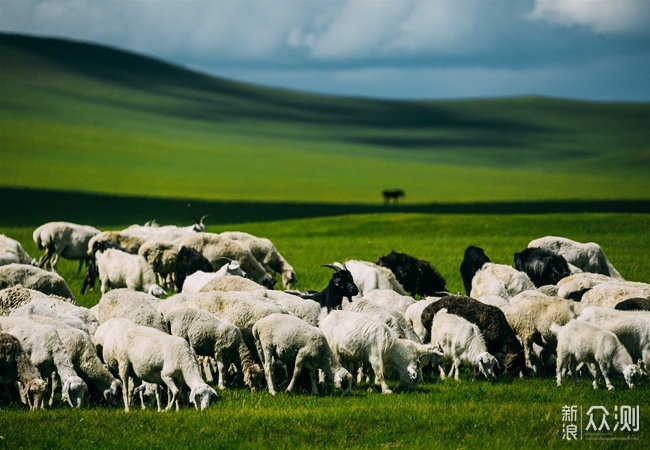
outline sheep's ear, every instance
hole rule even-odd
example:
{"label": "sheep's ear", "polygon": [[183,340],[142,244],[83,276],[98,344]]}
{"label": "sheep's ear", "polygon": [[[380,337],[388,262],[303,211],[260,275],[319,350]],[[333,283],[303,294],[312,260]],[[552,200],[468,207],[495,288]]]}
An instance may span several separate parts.
{"label": "sheep's ear", "polygon": [[494,358],[494,363],[495,361],[496,368],[501,369],[501,367],[497,358]]}

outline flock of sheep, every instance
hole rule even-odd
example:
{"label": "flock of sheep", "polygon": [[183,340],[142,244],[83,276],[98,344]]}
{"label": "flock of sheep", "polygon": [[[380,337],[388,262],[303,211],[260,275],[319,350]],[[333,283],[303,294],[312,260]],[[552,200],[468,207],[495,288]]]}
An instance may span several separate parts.
{"label": "flock of sheep", "polygon": [[[50,222],[35,229],[32,239],[44,253],[36,263],[15,240],[0,234],[0,402],[19,398],[32,409],[55,404],[59,391],[62,400],[77,408],[89,401],[111,403],[121,398],[126,412],[137,402],[143,407],[176,408],[187,401],[201,411],[220,397],[217,391],[239,383],[253,390],[266,388],[273,395],[281,387],[291,394],[304,384],[313,394],[331,386],[345,393],[364,381],[386,393],[414,389],[426,370],[434,369],[442,377],[460,379],[462,362],[489,379],[510,376],[541,376],[554,369],[558,386],[569,371],[576,383],[583,367],[592,372],[594,389],[602,376],[608,389],[613,389],[610,377],[619,372],[630,388],[650,365],[650,284],[624,281],[597,244],[550,236],[535,240],[514,257],[515,267],[492,263],[480,247],[467,247],[460,269],[467,295],[454,295],[446,291],[445,280],[429,263],[395,251],[373,262],[352,260],[324,265],[334,271],[323,291],[292,292],[297,274],[271,241],[241,232],[207,233],[202,219],[190,227],[135,225],[120,231],[101,231],[93,227],[64,222]],[[86,266],[83,289],[93,288],[98,277],[102,295],[97,305],[89,309],[77,305],[73,294],[56,271],[58,258],[79,260],[79,273]],[[275,276],[279,273],[285,290],[274,290]],[[177,293],[160,300],[174,289]],[[392,390],[388,383],[398,379]]]}

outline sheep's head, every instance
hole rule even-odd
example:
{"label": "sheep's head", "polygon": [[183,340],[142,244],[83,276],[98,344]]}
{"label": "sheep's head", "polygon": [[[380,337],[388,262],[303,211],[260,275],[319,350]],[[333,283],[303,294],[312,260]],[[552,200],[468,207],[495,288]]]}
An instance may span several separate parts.
{"label": "sheep's head", "polygon": [[167,292],[159,286],[155,284],[153,284],[148,287],[147,292],[150,295],[152,295],[156,297],[160,297],[168,294],[167,293]]}
{"label": "sheep's head", "polygon": [[119,379],[114,379],[111,383],[110,387],[103,392],[103,396],[108,403],[111,404],[117,399],[121,396],[122,383]]}
{"label": "sheep's head", "polygon": [[72,376],[66,380],[62,388],[62,399],[70,404],[71,407],[78,408],[82,406],[86,397],[88,394],[88,389],[86,383],[82,379],[77,376]]}
{"label": "sheep's head", "polygon": [[488,352],[484,352],[479,355],[478,364],[480,372],[487,378],[489,379],[495,376],[494,373],[494,367],[500,367],[498,362],[496,358]]}
{"label": "sheep's head", "polygon": [[288,270],[283,270],[282,274],[281,274],[283,286],[287,289],[292,289],[295,284],[297,281],[296,272],[292,269],[291,270],[287,269]]}
{"label": "sheep's head", "polygon": [[44,408],[44,399],[49,387],[49,383],[39,378],[34,378],[27,383],[23,388],[22,395],[26,400],[30,408],[31,409]]}
{"label": "sheep's head", "polygon": [[219,400],[220,398],[216,391],[207,384],[203,384],[200,386],[192,389],[190,393],[190,403],[194,404],[196,409],[202,411],[209,406],[211,399]]}
{"label": "sheep's head", "polygon": [[636,381],[640,378],[643,372],[637,364],[632,364],[625,367],[623,371],[623,375],[626,383],[630,388],[634,388]]}
{"label": "sheep's head", "polygon": [[263,388],[265,385],[265,377],[263,369],[257,364],[251,364],[243,371],[244,383],[253,391]]}
{"label": "sheep's head", "polygon": [[341,293],[342,297],[347,297],[351,301],[354,296],[358,295],[359,291],[355,283],[351,273],[345,266],[341,267],[334,265],[327,264],[322,267],[329,267],[335,270],[335,272],[332,276],[330,283]]}
{"label": "sheep's head", "polygon": [[343,394],[349,393],[353,380],[352,376],[345,368],[341,367],[334,373],[334,383],[337,388],[342,390]]}

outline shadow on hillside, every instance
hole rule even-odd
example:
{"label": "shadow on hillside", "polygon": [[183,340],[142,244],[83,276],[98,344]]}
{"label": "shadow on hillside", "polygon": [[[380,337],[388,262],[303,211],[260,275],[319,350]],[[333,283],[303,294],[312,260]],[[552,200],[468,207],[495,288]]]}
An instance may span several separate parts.
{"label": "shadow on hillside", "polygon": [[49,221],[68,221],[106,227],[142,223],[154,219],[160,224],[188,225],[192,223],[191,212],[196,216],[210,214],[210,225],[281,220],[353,214],[406,212],[411,213],[460,214],[524,214],[589,212],[650,213],[650,200],[590,201],[545,201],[525,202],[404,204],[400,205],[308,203],[256,202],[240,202],[170,199],[143,197],[129,197],[75,192],[29,189],[0,188],[0,196],[3,200],[3,213],[0,217],[0,226],[36,226]]}

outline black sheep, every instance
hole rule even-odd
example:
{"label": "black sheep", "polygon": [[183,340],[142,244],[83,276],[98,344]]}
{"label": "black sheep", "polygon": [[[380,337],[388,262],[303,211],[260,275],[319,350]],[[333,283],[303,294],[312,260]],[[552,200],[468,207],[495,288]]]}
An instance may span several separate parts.
{"label": "black sheep", "polygon": [[178,291],[181,292],[185,278],[197,271],[210,272],[215,271],[209,261],[198,251],[188,247],[183,246],[179,251],[176,262],[175,279],[175,283]]}
{"label": "black sheep", "polygon": [[570,275],[571,273],[567,262],[564,257],[541,248],[535,247],[529,247],[514,255],[514,261],[516,269],[527,274],[536,287],[548,285],[556,285],[558,281]]}
{"label": "black sheep", "polygon": [[404,289],[411,294],[414,298],[416,294],[422,296],[431,296],[438,295],[446,291],[446,284],[445,280],[428,261],[419,259],[404,253],[400,253],[393,251],[387,255],[379,257],[376,263],[391,270]]}
{"label": "black sheep", "polygon": [[328,311],[340,308],[342,303],[343,297],[351,298],[359,293],[358,289],[354,281],[351,273],[346,269],[333,265],[327,264],[322,266],[332,268],[335,272],[324,290],[319,292],[302,294],[290,291],[284,291],[292,294],[297,295],[304,299],[308,299],[316,301],[323,307],[327,308]]}
{"label": "black sheep", "polygon": [[430,331],[434,315],[441,309],[446,308],[448,312],[462,317],[479,327],[484,338],[488,352],[494,355],[500,353],[506,356],[502,365],[506,375],[517,376],[525,370],[525,360],[523,348],[515,333],[509,324],[503,312],[497,307],[485,304],[469,297],[456,295],[449,295],[431,304],[424,309],[421,317],[422,325]]}
{"label": "black sheep", "polygon": [[616,304],[614,308],[617,310],[632,311],[650,311],[650,298],[635,297],[635,298],[626,299]]}
{"label": "black sheep", "polygon": [[460,267],[461,276],[463,280],[465,290],[467,295],[470,295],[472,280],[476,272],[482,268],[484,264],[491,261],[485,254],[483,249],[475,246],[469,246],[465,251],[463,260]]}

